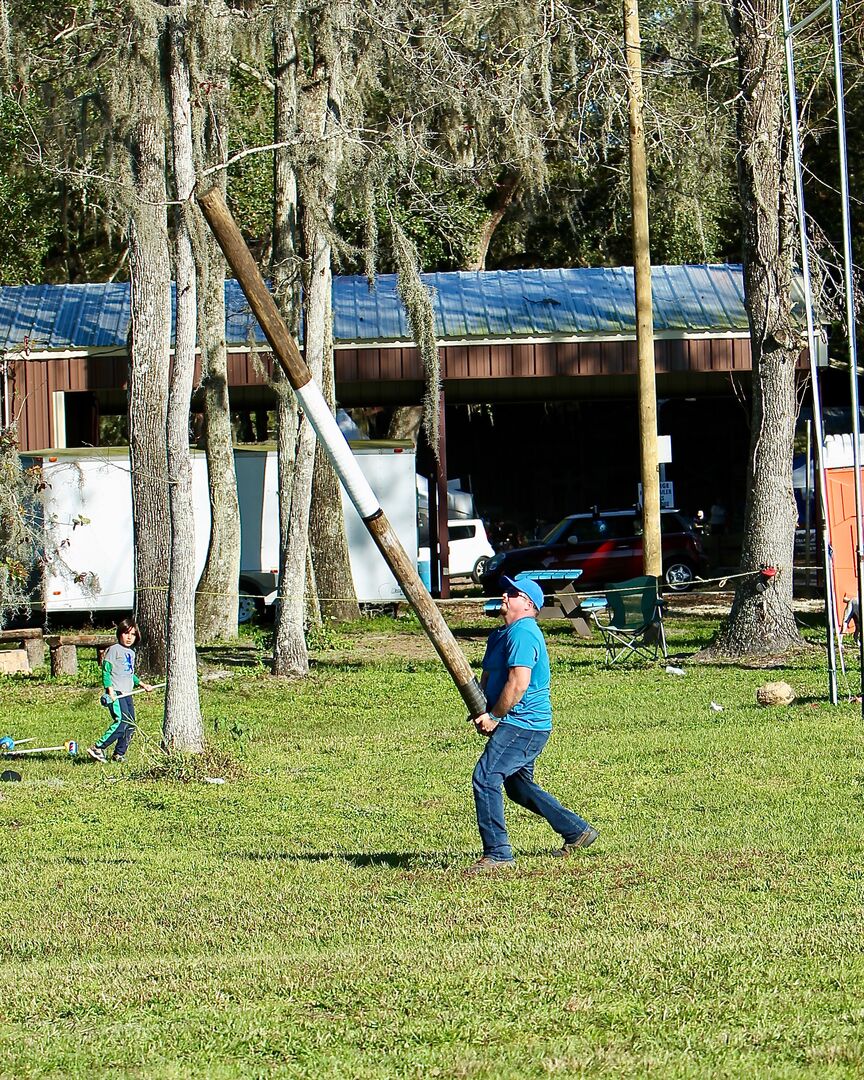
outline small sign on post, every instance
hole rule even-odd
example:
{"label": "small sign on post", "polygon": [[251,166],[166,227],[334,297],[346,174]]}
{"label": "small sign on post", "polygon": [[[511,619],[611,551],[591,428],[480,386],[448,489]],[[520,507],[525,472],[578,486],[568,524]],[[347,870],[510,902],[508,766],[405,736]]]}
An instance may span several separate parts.
{"label": "small sign on post", "polygon": [[[674,481],[661,481],[659,485],[660,495],[660,509],[675,509],[674,492]],[[643,504],[642,487],[641,482],[638,486],[638,500],[637,504],[641,510]]]}

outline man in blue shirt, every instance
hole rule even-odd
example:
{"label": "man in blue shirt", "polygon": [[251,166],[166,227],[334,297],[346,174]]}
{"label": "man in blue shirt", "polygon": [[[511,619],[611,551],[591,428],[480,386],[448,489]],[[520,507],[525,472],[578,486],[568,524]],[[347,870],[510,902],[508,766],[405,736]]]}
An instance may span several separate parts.
{"label": "man in blue shirt", "polygon": [[534,764],[551,734],[550,666],[545,640],[535,621],[543,604],[543,589],[529,578],[516,582],[504,576],[502,603],[504,626],[492,632],[485,651],[481,681],[489,705],[488,711],[474,720],[477,731],[490,739],[473,773],[473,786],[478,825],[483,845],[483,857],[468,869],[469,874],[515,867],[515,863],[505,824],[502,787],[512,801],[543,817],[563,839],[563,847],[554,853],[564,858],[580,847],[587,847],[598,837],[598,832],[533,781]]}

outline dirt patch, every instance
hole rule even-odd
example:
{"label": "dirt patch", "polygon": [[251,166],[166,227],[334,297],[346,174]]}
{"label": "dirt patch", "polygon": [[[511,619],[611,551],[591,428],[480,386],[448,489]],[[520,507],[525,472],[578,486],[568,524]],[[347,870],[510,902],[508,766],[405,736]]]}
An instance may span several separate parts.
{"label": "dirt patch", "polygon": [[318,662],[335,662],[339,663],[366,662],[372,659],[395,658],[410,660],[435,660],[437,654],[429,639],[423,634],[391,634],[380,632],[364,633],[361,639],[353,638],[348,647],[322,650],[310,653],[310,657]]}
{"label": "dirt patch", "polygon": [[[731,590],[682,593],[669,593],[663,594],[671,613],[689,616],[723,616],[730,610],[735,593]],[[818,612],[824,610],[824,600],[820,598],[794,598],[793,609],[796,614]]]}

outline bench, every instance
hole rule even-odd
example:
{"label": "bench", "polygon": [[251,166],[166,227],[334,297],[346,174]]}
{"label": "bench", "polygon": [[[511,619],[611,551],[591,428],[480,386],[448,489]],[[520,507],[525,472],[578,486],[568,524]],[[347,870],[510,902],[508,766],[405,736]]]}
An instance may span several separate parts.
{"label": "bench", "polygon": [[[572,569],[570,570],[548,570],[524,571],[517,573],[513,579],[518,584],[521,579],[529,579],[539,584],[544,592],[544,607],[537,618],[542,619],[574,618],[562,607],[561,598],[569,590],[573,595],[573,583],[582,575],[582,570]],[[501,602],[496,599],[487,601],[484,606],[484,613],[493,616],[499,615]],[[556,587],[564,592],[552,592]],[[554,598],[554,602],[550,601],[550,595]]]}
{"label": "bench", "polygon": [[608,608],[606,596],[596,595],[578,595],[571,582],[563,589],[554,595],[564,618],[570,620],[572,628],[580,637],[587,638],[591,637],[591,617]]}
{"label": "bench", "polygon": [[75,635],[50,635],[45,638],[50,650],[51,674],[55,676],[62,674],[77,674],[78,668],[77,649],[82,648],[91,648],[95,649],[97,660],[101,661],[102,654],[112,645],[116,643],[116,638],[102,635],[73,634]]}
{"label": "bench", "polygon": [[7,642],[18,645],[19,649],[3,650],[0,670],[7,671],[28,671],[45,664],[45,642],[41,628],[0,629],[0,644]]}

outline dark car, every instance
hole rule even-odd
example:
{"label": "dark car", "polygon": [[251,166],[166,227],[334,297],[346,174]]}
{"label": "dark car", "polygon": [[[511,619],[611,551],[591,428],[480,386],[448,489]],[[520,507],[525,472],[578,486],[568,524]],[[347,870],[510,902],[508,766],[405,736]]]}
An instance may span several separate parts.
{"label": "dark car", "polygon": [[[503,574],[512,577],[521,571],[581,569],[576,588],[591,588],[639,576],[644,572],[641,515],[633,510],[612,510],[571,515],[560,522],[539,542],[497,554],[490,559],[480,580],[485,595],[494,596],[500,594],[500,579]],[[708,564],[700,541],[685,516],[674,510],[661,511],[663,575],[668,588],[682,591],[692,586],[697,576],[703,574]]]}

